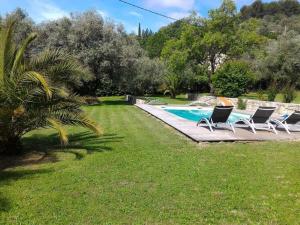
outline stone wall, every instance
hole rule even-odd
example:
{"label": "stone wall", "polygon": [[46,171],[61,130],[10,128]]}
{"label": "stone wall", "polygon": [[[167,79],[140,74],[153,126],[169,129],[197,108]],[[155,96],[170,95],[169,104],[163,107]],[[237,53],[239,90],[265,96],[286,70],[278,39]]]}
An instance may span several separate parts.
{"label": "stone wall", "polygon": [[[250,111],[254,111],[260,106],[268,106],[275,107],[277,108],[275,112],[278,114],[282,114],[289,113],[287,114],[294,112],[295,110],[299,110],[300,112],[300,104],[288,103],[274,102],[264,101],[249,99],[243,99],[247,101],[247,105],[246,110]],[[218,99],[211,96],[208,97],[210,98],[206,97],[208,96],[198,97],[198,101],[201,101],[206,102],[211,105],[216,105],[221,103],[216,100]],[[231,100],[235,107],[237,107],[238,98],[227,98]]]}

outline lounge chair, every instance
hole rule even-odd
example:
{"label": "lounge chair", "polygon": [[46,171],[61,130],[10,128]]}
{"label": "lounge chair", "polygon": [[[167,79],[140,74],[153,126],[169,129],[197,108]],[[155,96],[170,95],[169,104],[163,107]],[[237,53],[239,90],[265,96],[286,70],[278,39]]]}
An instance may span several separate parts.
{"label": "lounge chair", "polygon": [[[248,119],[242,119],[238,120],[235,124],[245,124],[249,126],[252,129],[253,133],[256,133],[256,130],[270,130],[277,134],[277,132],[275,128],[271,123],[270,117],[274,112],[276,108],[277,107],[259,107],[253,115]],[[267,128],[265,126],[266,124]]]}
{"label": "lounge chair", "polygon": [[214,131],[213,128],[217,128],[218,125],[222,124],[229,125],[230,129],[235,133],[235,130],[233,125],[228,120],[231,113],[233,109],[233,106],[215,106],[215,107],[210,118],[204,118],[198,121],[197,126],[199,126],[204,123],[205,124],[209,127],[210,131],[212,132]]}
{"label": "lounge chair", "polygon": [[219,97],[218,96],[217,101],[221,103],[222,106],[234,106],[233,102],[229,99],[224,97]]}
{"label": "lounge chair", "polygon": [[295,112],[287,116],[282,119],[273,119],[270,121],[271,123],[276,125],[276,128],[280,126],[281,126],[285,129],[288,134],[290,134],[290,127],[289,129],[288,125],[295,125],[300,122],[300,111],[295,111]]}

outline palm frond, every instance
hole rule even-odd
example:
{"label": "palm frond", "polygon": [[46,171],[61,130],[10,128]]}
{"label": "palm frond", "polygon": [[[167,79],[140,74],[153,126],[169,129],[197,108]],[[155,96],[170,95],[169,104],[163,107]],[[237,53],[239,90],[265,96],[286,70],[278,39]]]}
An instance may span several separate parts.
{"label": "palm frond", "polygon": [[13,47],[12,36],[13,30],[14,24],[15,26],[16,21],[12,20],[7,21],[7,25],[6,29],[1,29],[0,32],[0,85],[3,84],[3,83],[5,79],[5,75],[8,75],[10,70],[13,63],[14,54],[15,50]]}
{"label": "palm frond", "polygon": [[37,83],[41,85],[43,89],[46,94],[46,95],[49,100],[52,96],[52,92],[51,88],[46,79],[42,74],[35,71],[28,71],[24,73],[24,78],[23,76],[24,81],[32,81]]}
{"label": "palm frond", "polygon": [[66,130],[64,128],[62,123],[58,120],[52,118],[48,118],[47,121],[48,121],[50,126],[56,130],[57,130],[58,134],[59,134],[60,140],[62,145],[67,145],[68,143],[68,138]]}
{"label": "palm frond", "polygon": [[22,59],[23,61],[25,51],[30,43],[37,37],[37,34],[33,33],[32,33],[25,39],[18,50],[17,50],[13,64],[12,71],[12,73],[15,73],[20,66],[21,64]]}

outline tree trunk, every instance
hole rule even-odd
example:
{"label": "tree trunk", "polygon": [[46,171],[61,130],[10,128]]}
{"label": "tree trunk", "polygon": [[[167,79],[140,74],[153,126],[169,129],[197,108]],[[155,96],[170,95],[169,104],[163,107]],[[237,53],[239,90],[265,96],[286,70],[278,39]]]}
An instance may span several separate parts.
{"label": "tree trunk", "polygon": [[17,136],[8,136],[10,137],[5,137],[5,139],[4,140],[0,140],[0,154],[7,155],[16,155],[21,153],[22,151],[22,147],[21,138]]}
{"label": "tree trunk", "polygon": [[170,98],[173,99],[177,98],[176,97],[176,94],[172,92],[170,94]]}
{"label": "tree trunk", "polygon": [[208,75],[208,79],[210,90],[210,95],[215,95],[215,91],[212,83],[212,76],[214,75],[215,71],[215,62],[214,58],[211,58],[210,62],[211,70],[209,74]]}

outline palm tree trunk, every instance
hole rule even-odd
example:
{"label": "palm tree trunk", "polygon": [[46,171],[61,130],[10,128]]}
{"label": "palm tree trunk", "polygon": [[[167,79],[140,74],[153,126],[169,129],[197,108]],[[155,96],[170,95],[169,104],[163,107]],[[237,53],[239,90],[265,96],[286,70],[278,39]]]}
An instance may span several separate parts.
{"label": "palm tree trunk", "polygon": [[170,97],[171,99],[175,99],[176,97],[176,93],[174,92],[170,92]]}
{"label": "palm tree trunk", "polygon": [[5,155],[16,155],[21,153],[23,149],[22,147],[21,138],[18,136],[6,136],[4,140],[0,140],[0,154]]}

